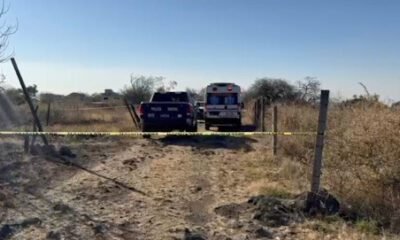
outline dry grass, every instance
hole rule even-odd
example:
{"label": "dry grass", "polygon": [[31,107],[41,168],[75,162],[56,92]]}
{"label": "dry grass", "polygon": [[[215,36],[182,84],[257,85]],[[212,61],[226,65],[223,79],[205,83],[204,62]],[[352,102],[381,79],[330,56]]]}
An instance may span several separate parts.
{"label": "dry grass", "polygon": [[[94,106],[90,104],[78,103],[74,104],[66,103],[53,103],[51,106],[49,126],[46,126],[47,104],[40,104],[38,114],[40,119],[46,130],[51,131],[136,131],[128,111],[121,103],[117,103],[100,106]],[[22,110],[27,116],[31,116],[27,107],[23,105]],[[28,121],[32,121],[30,117]]]}
{"label": "dry grass", "polygon": [[[353,106],[331,106],[329,113],[328,129],[324,161],[323,185],[336,195],[362,218],[373,219],[378,227],[385,227],[394,231],[398,231],[399,223],[400,197],[400,114],[379,104],[359,105]],[[281,163],[281,176],[294,182],[308,182],[310,170],[314,152],[315,137],[280,137],[280,153],[282,157],[290,159],[293,163]],[[309,106],[287,105],[280,105],[279,110],[279,129],[287,131],[315,131],[317,121],[318,109]]]}
{"label": "dry grass", "polygon": [[[323,186],[335,195],[354,212],[358,214],[360,220],[350,227],[344,222],[336,222],[330,226],[325,225],[326,220],[309,223],[306,228],[328,231],[324,236],[329,235],[334,237],[323,238],[315,232],[315,238],[308,239],[392,239],[383,235],[384,231],[400,231],[400,113],[378,104],[359,104],[346,106],[331,106],[329,111],[328,130],[324,155]],[[309,184],[311,164],[314,155],[315,137],[311,136],[281,136],[279,140],[279,152],[278,157],[256,153],[246,153],[247,162],[243,168],[246,172],[249,183],[249,192],[261,194],[267,194],[280,197],[289,197],[301,192],[308,190]],[[53,106],[49,130],[72,131],[129,131],[134,130],[129,114],[125,108],[80,111],[62,106]],[[278,127],[279,131],[315,131],[317,126],[318,108],[310,106],[287,104],[279,106],[279,118]],[[266,130],[270,129],[271,123],[270,111],[266,113]],[[245,122],[253,122],[250,107],[247,111]],[[40,118],[45,119],[46,106],[40,106]]]}
{"label": "dry grass", "polygon": [[[340,199],[346,211],[353,213],[359,218],[353,223],[347,223],[342,220],[333,224],[325,219],[310,223],[304,227],[318,232],[311,231],[315,236],[307,235],[307,239],[398,239],[399,235],[390,236],[384,232],[399,233],[400,229],[400,113],[379,103],[359,103],[346,106],[331,104],[329,111],[328,129],[324,154],[324,164],[322,185]],[[251,162],[242,167],[248,174],[250,191],[259,194],[266,194],[279,197],[287,197],[309,189],[309,182],[315,146],[315,136],[280,136],[279,140],[278,157],[272,157],[248,156]],[[317,127],[318,107],[304,105],[282,104],[278,106],[278,131],[315,131]],[[266,112],[266,129],[271,131],[271,107]],[[252,119],[250,109],[248,118]]]}

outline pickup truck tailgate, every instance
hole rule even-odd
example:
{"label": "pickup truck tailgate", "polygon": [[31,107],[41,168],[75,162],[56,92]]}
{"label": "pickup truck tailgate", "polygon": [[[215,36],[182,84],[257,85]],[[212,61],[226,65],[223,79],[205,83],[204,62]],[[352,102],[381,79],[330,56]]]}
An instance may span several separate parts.
{"label": "pickup truck tailgate", "polygon": [[150,103],[143,103],[142,106],[141,117],[144,121],[149,122],[156,122],[165,123],[167,122],[186,119],[186,115],[189,107],[189,103],[176,103],[170,102],[172,103],[163,102],[161,103],[154,102]]}

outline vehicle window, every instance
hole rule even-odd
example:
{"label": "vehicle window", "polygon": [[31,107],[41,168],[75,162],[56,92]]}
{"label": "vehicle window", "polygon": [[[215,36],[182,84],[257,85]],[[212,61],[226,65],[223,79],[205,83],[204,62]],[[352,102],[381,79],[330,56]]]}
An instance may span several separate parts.
{"label": "vehicle window", "polygon": [[187,94],[183,93],[155,93],[153,97],[152,101],[159,102],[189,102]]}
{"label": "vehicle window", "polygon": [[207,103],[213,105],[231,105],[238,104],[238,94],[236,93],[209,93],[211,94],[207,94]]}

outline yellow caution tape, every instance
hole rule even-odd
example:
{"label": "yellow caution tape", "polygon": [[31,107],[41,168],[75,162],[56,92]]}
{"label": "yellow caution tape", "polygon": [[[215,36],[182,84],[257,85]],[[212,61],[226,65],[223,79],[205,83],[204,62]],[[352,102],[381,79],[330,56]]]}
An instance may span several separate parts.
{"label": "yellow caution tape", "polygon": [[205,132],[40,132],[6,131],[0,131],[0,135],[6,136],[21,135],[42,135],[65,136],[142,136],[146,135],[157,136],[246,136],[269,135],[281,135],[285,136],[302,135],[317,135],[317,132],[209,132],[211,131]]}

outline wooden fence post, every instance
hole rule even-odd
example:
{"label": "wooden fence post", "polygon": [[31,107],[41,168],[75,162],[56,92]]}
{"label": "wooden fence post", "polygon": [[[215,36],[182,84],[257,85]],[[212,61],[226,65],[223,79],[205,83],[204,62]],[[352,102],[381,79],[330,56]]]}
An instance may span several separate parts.
{"label": "wooden fence post", "polygon": [[261,98],[258,98],[257,101],[257,130],[260,130],[261,120]]}
{"label": "wooden fence post", "polygon": [[139,129],[140,125],[140,118],[137,113],[136,110],[135,106],[132,104],[130,104],[131,109],[136,122],[136,124],[138,127]]}
{"label": "wooden fence post", "polygon": [[257,121],[258,121],[257,117],[258,109],[257,110],[258,104],[258,98],[254,103],[254,109],[253,114],[254,112],[253,123],[254,125],[257,129],[258,124]]}
{"label": "wooden fence post", "polygon": [[[27,101],[34,120],[38,128],[39,132],[43,132],[42,124],[41,123],[36,113],[32,102],[29,94],[27,91],[26,87],[21,74],[20,73],[19,69],[16,62],[14,58],[11,58],[11,61],[15,71],[18,78],[24,94],[26,101]],[[49,144],[45,135],[41,135],[41,137],[43,141],[46,146]]]}
{"label": "wooden fence post", "polygon": [[278,117],[278,107],[276,105],[273,107],[272,126],[273,135],[272,137],[272,141],[273,155],[276,155],[277,153],[278,134],[277,136],[278,129],[277,125]]}
{"label": "wooden fence post", "polygon": [[131,107],[127,99],[124,99],[125,106],[126,106],[128,111],[130,115],[134,125],[135,125],[136,129],[140,129],[140,127],[136,120],[135,116]]}
{"label": "wooden fence post", "polygon": [[265,130],[265,121],[264,123],[265,119],[265,99],[263,96],[260,100],[261,110],[261,122],[260,120],[261,124],[260,122],[261,126],[261,131],[264,132]]}
{"label": "wooden fence post", "polygon": [[321,93],[320,108],[319,112],[318,127],[316,140],[316,144],[314,160],[312,173],[311,186],[311,193],[316,194],[320,191],[320,184],[321,172],[323,156],[324,140],[325,132],[327,125],[327,119],[329,100],[329,90],[322,90]]}

